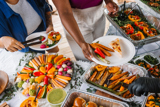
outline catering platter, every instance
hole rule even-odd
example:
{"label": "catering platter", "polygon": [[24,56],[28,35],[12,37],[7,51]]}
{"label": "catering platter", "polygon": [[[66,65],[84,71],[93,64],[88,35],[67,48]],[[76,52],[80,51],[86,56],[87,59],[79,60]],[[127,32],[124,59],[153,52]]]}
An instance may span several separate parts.
{"label": "catering platter", "polygon": [[102,106],[103,107],[111,107],[109,106],[116,107],[129,107],[128,104],[127,104],[123,102],[108,98],[104,97],[94,94],[79,90],[72,89],[67,95],[67,96],[64,101],[62,105],[60,106],[63,107],[72,107],[74,103],[74,100],[79,97],[85,100],[86,102],[86,103],[90,101],[90,102],[94,102],[95,103],[100,107]]}
{"label": "catering platter", "polygon": [[[103,59],[98,57],[97,58],[97,53],[96,55],[94,50],[94,52],[92,52],[94,57],[91,59],[95,62],[102,65],[109,66],[115,66],[120,65],[126,63],[131,60],[134,57],[135,53],[135,48],[134,46],[130,41],[123,37],[112,35],[106,35],[108,36],[104,36],[97,39],[92,42],[91,47],[95,49],[96,51],[96,48],[100,48],[100,51],[101,49],[103,53],[106,53],[107,51],[106,57],[104,59],[108,61],[110,63],[107,63],[102,60],[99,59]],[[117,54],[119,53],[115,51],[117,50],[114,50],[114,46],[113,49],[110,44],[113,43],[111,42],[117,40],[117,39],[119,40],[120,46],[121,54]],[[110,51],[103,49],[104,45],[107,48],[111,49],[114,51]],[[96,45],[98,44],[99,46]],[[102,48],[101,46],[102,44]]]}
{"label": "catering platter", "polygon": [[[112,17],[108,15],[108,10],[106,9],[104,10],[105,14],[108,19],[112,24],[124,37],[128,39],[136,46],[142,45],[154,42],[160,40],[160,36],[159,27],[160,20],[152,16],[151,14],[144,10],[139,7],[136,3],[132,2],[130,3],[126,3],[126,14],[133,8],[134,8],[130,15],[123,21],[119,20],[118,16],[121,12],[121,10],[119,10],[118,15]],[[130,31],[126,30],[126,28],[130,28]],[[136,20],[132,20],[134,16],[134,19],[136,16]],[[122,5],[118,7],[123,7],[123,5]],[[149,31],[151,33],[146,33]],[[155,35],[149,35],[152,34],[152,33]],[[153,31],[150,30],[153,29]],[[153,33],[154,32],[155,32],[157,33]],[[144,26],[141,26],[142,25]]]}
{"label": "catering platter", "polygon": [[160,98],[160,94],[159,93],[156,99],[155,94],[156,93],[152,93],[148,94],[148,95],[144,100],[142,106],[143,107],[159,107],[160,105],[159,106],[160,102],[159,103],[160,99],[159,101]]}
{"label": "catering platter", "polygon": [[[104,92],[116,97],[125,101],[131,102],[132,101],[137,97],[129,93],[128,89],[124,88],[121,83],[121,82],[129,84],[133,82],[136,79],[140,77],[145,77],[147,73],[145,69],[136,65],[130,64],[129,63],[118,66],[110,67],[100,65],[93,63],[89,70],[86,71],[83,77],[83,82],[84,82],[90,86],[96,89]],[[96,68],[103,69],[98,71],[98,69]],[[125,80],[125,81],[123,80],[124,78]],[[97,67],[100,66],[102,67]]]}
{"label": "catering platter", "polygon": [[[135,0],[135,3],[136,1],[139,5],[141,7],[149,12],[155,17],[160,18],[160,2],[157,0],[153,1],[155,0]],[[156,4],[155,5],[155,3],[156,3]]]}
{"label": "catering platter", "polygon": [[8,74],[7,76],[7,72],[6,74],[5,72],[0,70],[0,94],[4,91],[7,86],[9,79]]}
{"label": "catering platter", "polygon": [[146,54],[141,55],[138,57],[134,59],[134,63],[137,64],[137,65],[142,67],[149,71],[152,76],[156,78],[160,78],[160,62],[159,58],[157,58],[154,54],[150,53],[144,53]]}
{"label": "catering platter", "polygon": [[41,54],[43,55],[38,55],[30,58],[30,60],[24,65],[22,69],[19,70],[19,72],[17,72],[17,76],[15,78],[15,82],[18,88],[19,88],[19,92],[23,94],[22,95],[29,97],[30,96],[35,96],[35,95],[37,91],[39,87],[40,89],[37,98],[41,99],[42,98],[46,98],[46,95],[48,91],[54,88],[65,88],[69,83],[72,78],[73,68],[73,63],[70,59],[70,58],[63,56],[65,55],[51,54]]}
{"label": "catering platter", "polygon": [[[34,33],[28,36],[27,35],[26,41],[32,39],[36,37],[43,36],[44,38],[41,44],[34,45],[30,46],[29,47],[34,50],[42,51],[51,49],[57,46],[61,43],[62,39],[62,35],[58,32],[54,32],[52,31],[47,34],[46,31],[44,31],[42,32]],[[38,41],[33,41],[35,42],[39,41],[37,40]],[[33,43],[32,41],[31,43]]]}

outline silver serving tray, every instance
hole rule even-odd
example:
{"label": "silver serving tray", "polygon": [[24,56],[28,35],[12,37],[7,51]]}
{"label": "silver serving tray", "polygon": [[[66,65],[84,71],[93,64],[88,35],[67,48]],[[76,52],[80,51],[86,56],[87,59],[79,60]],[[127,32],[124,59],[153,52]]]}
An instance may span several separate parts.
{"label": "silver serving tray", "polygon": [[144,3],[140,0],[135,0],[135,3],[136,1],[139,5],[141,7],[146,10],[150,13],[155,17],[160,18],[160,10],[159,12],[151,8],[151,7]]}
{"label": "silver serving tray", "polygon": [[[146,96],[143,102],[141,107],[145,107],[145,105],[149,96],[151,95],[155,95],[155,93],[152,93],[148,94],[147,98]],[[157,95],[160,96],[160,94]]]}
{"label": "silver serving tray", "polygon": [[[119,31],[121,35],[128,39],[136,46],[143,46],[143,45],[158,41],[160,40],[160,35],[158,35],[151,37],[146,38],[142,40],[137,40],[139,41],[135,40],[132,40],[120,27],[116,22],[112,20],[112,19],[108,14],[108,10],[106,9],[104,9],[104,14],[105,14],[107,18],[115,28]],[[138,4],[134,2],[129,2],[131,3],[126,3],[126,8],[131,8],[131,9],[136,5],[137,5],[134,9],[134,10],[138,10],[141,14],[143,16],[147,19],[148,22],[158,30],[160,31],[160,20],[156,18],[146,11],[140,8]],[[123,4],[119,6],[119,11],[121,11],[120,8],[120,6],[121,8]]]}
{"label": "silver serving tray", "polygon": [[[152,64],[145,60],[144,57],[144,56],[149,55],[155,58],[157,58],[157,59],[159,62],[159,63],[155,64],[157,65],[160,64],[160,61],[159,58],[156,57],[153,53],[147,53],[140,55],[140,56],[133,60],[133,62],[137,65],[135,62],[140,59],[141,60],[143,60],[150,65],[151,65],[151,68],[155,66],[155,65]],[[152,78],[156,78],[152,75],[151,73]],[[145,68],[144,67],[144,69],[145,69]]]}
{"label": "silver serving tray", "polygon": [[[94,63],[90,66],[89,70],[87,70],[83,76],[83,82],[96,89],[104,92],[118,98],[123,100],[124,101],[130,102],[135,100],[134,99],[137,97],[135,96],[134,96],[131,98],[124,98],[113,93],[104,89],[98,87],[87,82],[86,80],[88,80],[90,76],[90,74],[92,71],[94,67],[95,66],[99,64]],[[125,71],[127,71],[131,74],[128,76],[135,74],[139,74],[141,78],[142,77],[145,77],[147,73],[147,71],[143,68],[136,65],[131,64],[127,63],[119,66],[120,67]]]}
{"label": "silver serving tray", "polygon": [[128,104],[127,104],[123,102],[112,99],[105,97],[94,94],[79,90],[73,89],[67,94],[67,95],[61,106],[62,107],[72,107],[74,102],[75,98],[80,97],[81,97],[85,100],[87,101],[85,102],[92,101],[98,105],[98,106],[102,105],[100,106],[107,107],[129,107]]}

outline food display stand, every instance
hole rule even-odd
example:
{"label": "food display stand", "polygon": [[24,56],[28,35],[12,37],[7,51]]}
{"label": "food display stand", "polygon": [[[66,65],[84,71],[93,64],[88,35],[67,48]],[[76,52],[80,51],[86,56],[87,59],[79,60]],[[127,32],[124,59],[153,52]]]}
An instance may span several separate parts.
{"label": "food display stand", "polygon": [[[76,97],[81,95],[88,100],[92,100],[98,102],[96,103],[100,103],[99,99],[103,99],[107,102],[114,103],[119,103],[122,107],[126,107],[130,106],[126,103],[129,102],[137,102],[145,107],[145,103],[147,98],[148,97],[144,96],[139,97],[135,96],[132,98],[128,99],[122,98],[118,96],[121,100],[122,101],[117,101],[117,99],[108,98],[102,97],[98,95],[95,95],[95,89],[98,90],[105,92],[105,90],[96,87],[87,83],[84,79],[86,79],[88,75],[87,74],[92,66],[96,64],[94,63],[87,62],[81,61],[74,61],[74,68],[73,77],[69,84],[64,89],[68,94],[65,100],[62,105],[66,105],[64,106],[66,107],[67,104],[71,106],[70,102],[74,103],[68,98],[72,97],[76,96]],[[134,41],[129,38],[122,29],[120,29],[116,23],[112,20],[108,14],[106,9],[105,8],[104,12],[106,16],[111,23],[107,33],[106,36],[109,35],[115,35],[122,36],[128,39],[134,44],[136,49],[137,49],[135,57],[141,56],[140,57],[144,55],[145,52],[147,55],[151,53],[160,61],[159,57],[160,49],[160,35],[158,35],[154,37],[139,41]],[[12,83],[14,83],[15,76],[13,76],[17,71],[18,70],[23,68],[24,64],[28,62],[28,59],[30,59],[36,56],[42,54],[32,53],[24,53],[16,52],[11,56],[4,50],[0,50],[1,55],[0,56],[0,64],[5,63],[6,66],[0,66],[0,69],[4,71],[9,75],[10,81]],[[129,3],[128,7],[133,7],[137,5],[137,9],[145,16],[152,25],[156,27],[157,30],[160,30],[160,19],[158,19],[160,15],[154,15],[157,14],[153,9],[149,12],[143,9],[136,4],[137,3]],[[27,98],[21,94],[22,93],[18,91],[12,99],[6,102],[11,106],[9,107],[19,107],[22,102]],[[49,107],[49,104],[48,104],[46,99],[39,99],[39,107]],[[147,76],[148,74],[147,72],[148,70],[141,67],[137,67],[137,69],[141,69],[141,72],[142,76]],[[107,92],[108,94],[116,97],[115,95],[109,92]],[[127,64],[127,66],[131,66],[132,65],[133,67],[136,66],[131,64]],[[140,0],[135,0],[139,4]],[[148,8],[147,6],[147,10],[150,10],[149,6]],[[0,105],[4,102],[3,100],[0,104]],[[97,99],[95,98],[90,98],[93,97],[97,97]],[[134,62],[136,58],[132,60]],[[70,90],[74,88],[75,90]],[[153,16],[157,16],[157,18],[155,17]],[[92,95],[91,93],[87,92],[92,92]],[[144,5],[139,5],[141,6],[143,6]],[[3,94],[0,97],[1,98]],[[117,107],[119,106],[114,106]]]}

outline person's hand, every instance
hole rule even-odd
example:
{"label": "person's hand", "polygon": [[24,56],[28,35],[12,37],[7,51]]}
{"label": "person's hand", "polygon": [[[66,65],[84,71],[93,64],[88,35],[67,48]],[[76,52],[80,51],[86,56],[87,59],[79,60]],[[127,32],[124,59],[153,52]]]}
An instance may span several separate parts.
{"label": "person's hand", "polygon": [[114,15],[118,12],[119,8],[117,4],[111,0],[112,1],[108,1],[106,4],[106,6],[109,12],[108,14],[110,15]]}
{"label": "person's hand", "polygon": [[53,25],[49,25],[46,30],[46,33],[49,33],[50,31],[54,31]]}
{"label": "person's hand", "polygon": [[21,49],[26,47],[22,44],[22,43],[11,37],[7,36],[4,36],[0,38],[1,41],[4,46],[4,49],[5,47],[8,51],[13,52],[20,50],[23,50]]}
{"label": "person's hand", "polygon": [[141,77],[139,78],[133,82],[133,83],[129,85],[128,89],[130,92],[130,93],[135,95],[140,96],[146,92],[159,93],[160,91],[160,79],[156,78]]}
{"label": "person's hand", "polygon": [[87,43],[82,43],[81,46],[80,46],[85,57],[86,58],[91,61],[93,60],[91,59],[93,56],[91,52],[91,48],[89,44]]}

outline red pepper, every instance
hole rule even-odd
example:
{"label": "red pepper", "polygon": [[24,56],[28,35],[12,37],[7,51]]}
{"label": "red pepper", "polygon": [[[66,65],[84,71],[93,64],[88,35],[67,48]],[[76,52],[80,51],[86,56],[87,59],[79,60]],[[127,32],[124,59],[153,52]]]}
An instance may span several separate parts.
{"label": "red pepper", "polygon": [[154,68],[151,68],[147,71],[151,71],[155,69]]}
{"label": "red pepper", "polygon": [[31,71],[36,70],[34,68],[24,67],[25,70],[33,70]]}
{"label": "red pepper", "polygon": [[53,64],[52,63],[48,63],[47,72],[53,67]]}
{"label": "red pepper", "polygon": [[45,76],[44,81],[44,85],[48,85],[48,76]]}
{"label": "red pepper", "polygon": [[41,38],[41,41],[44,41],[45,39],[45,37],[43,35]]}
{"label": "red pepper", "polygon": [[54,34],[52,31],[50,35],[53,36]]}
{"label": "red pepper", "polygon": [[101,56],[103,58],[105,58],[105,56],[99,48],[96,48],[94,52]]}
{"label": "red pepper", "polygon": [[140,30],[143,30],[143,27],[141,26],[139,26]]}
{"label": "red pepper", "polygon": [[34,72],[33,75],[36,76],[44,75],[44,73],[37,71],[39,72]]}

